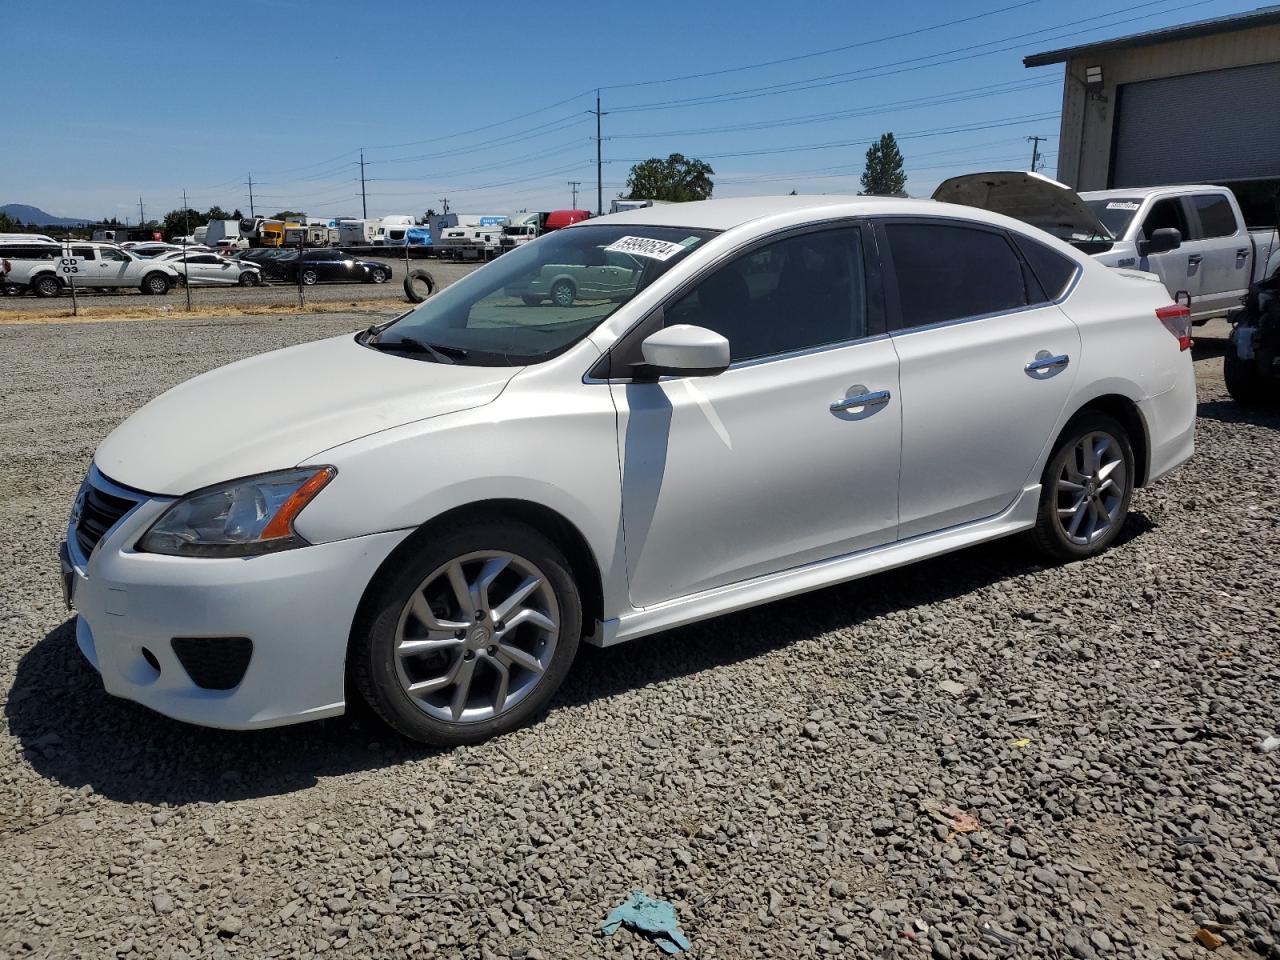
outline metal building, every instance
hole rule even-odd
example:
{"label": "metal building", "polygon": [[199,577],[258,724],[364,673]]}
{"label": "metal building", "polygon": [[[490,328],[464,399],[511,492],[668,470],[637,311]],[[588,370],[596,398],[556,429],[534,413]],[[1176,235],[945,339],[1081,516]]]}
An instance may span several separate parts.
{"label": "metal building", "polygon": [[1273,192],[1280,177],[1280,5],[1256,11],[1182,25],[1116,39],[1036,54],[1023,59],[1027,68],[1064,63],[1065,68],[1057,178],[1078,190],[1185,183],[1214,183],[1238,185],[1237,194]]}

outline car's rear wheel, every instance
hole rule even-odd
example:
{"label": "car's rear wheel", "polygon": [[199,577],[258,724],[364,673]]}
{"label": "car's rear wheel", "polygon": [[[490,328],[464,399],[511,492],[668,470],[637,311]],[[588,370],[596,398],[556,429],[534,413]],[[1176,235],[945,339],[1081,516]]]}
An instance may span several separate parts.
{"label": "car's rear wheel", "polygon": [[151,273],[146,276],[141,284],[140,289],[143,294],[156,295],[162,295],[166,294],[171,286],[167,277],[160,273]]}
{"label": "car's rear wheel", "polygon": [[1234,340],[1228,342],[1224,357],[1224,377],[1226,389],[1231,397],[1241,406],[1250,407],[1264,406],[1280,402],[1280,382],[1264,376],[1258,369],[1258,361],[1254,359],[1241,359],[1238,354]]}
{"label": "car's rear wheel", "polygon": [[257,286],[260,282],[260,278],[258,273],[254,271],[243,271],[239,277],[239,285],[245,287],[250,287]]}
{"label": "car's rear wheel", "polygon": [[356,687],[373,709],[392,727],[412,739],[444,745],[472,743],[512,730],[541,710],[562,682],[574,658],[581,635],[582,605],[566,559],[555,544],[535,529],[514,521],[478,522],[423,541],[419,550],[387,571],[374,586],[354,631],[350,662]]}
{"label": "car's rear wheel", "polygon": [[541,305],[543,298],[540,296],[524,295],[520,298],[524,304],[531,307]]}
{"label": "car's rear wheel", "polygon": [[1101,553],[1114,542],[1127,518],[1135,476],[1135,461],[1130,441],[1124,427],[1113,418],[1101,413],[1089,411],[1074,418],[1063,433],[1044,471],[1037,523],[1032,532],[1033,542],[1052,559],[1062,561],[1080,560]]}
{"label": "car's rear wheel", "polygon": [[60,293],[62,288],[60,283],[57,278],[51,275],[45,275],[38,278],[31,286],[37,296],[43,298],[57,297]]}
{"label": "car's rear wheel", "polygon": [[550,293],[552,301],[558,306],[563,307],[569,307],[573,305],[576,293],[573,283],[567,280],[559,280],[552,287]]}
{"label": "car's rear wheel", "polygon": [[301,276],[301,281],[303,285],[314,285],[319,279],[317,271],[313,269],[303,269]]}

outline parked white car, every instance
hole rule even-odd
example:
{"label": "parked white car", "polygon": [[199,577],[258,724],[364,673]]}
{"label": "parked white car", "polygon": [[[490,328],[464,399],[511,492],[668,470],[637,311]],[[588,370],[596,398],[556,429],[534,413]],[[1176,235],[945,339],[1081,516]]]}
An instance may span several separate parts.
{"label": "parked white car", "polygon": [[1189,185],[1125,188],[1077,194],[1065,185],[1036,173],[1001,171],[961,175],[943,182],[933,193],[936,200],[966,204],[1021,219],[1069,242],[1107,266],[1146,270],[1160,277],[1171,297],[1182,293],[1190,296],[1193,320],[1198,324],[1236,308],[1251,283],[1280,272],[1280,240],[1274,227],[1249,231],[1234,194],[1228,188],[1210,185]]}
{"label": "parked white car", "polygon": [[[949,204],[878,198],[788,197],[720,200],[627,211],[553,232],[481,268],[383,326],[269,353],[200,376],[147,404],[102,441],[72,510],[61,560],[79,646],[111,692],[185,721],[235,729],[339,715],[352,689],[404,735],[438,743],[472,742],[512,728],[545,707],[583,641],[605,646],[1024,531],[1054,560],[1085,560],[1110,546],[1124,527],[1133,488],[1159,480],[1192,454],[1196,405],[1188,315],[1149,274],[1107,269],[1061,241],[1007,218]],[[593,303],[527,306],[506,291],[527,286],[549,265],[589,265],[614,252],[637,263],[629,290]]]}
{"label": "parked white car", "polygon": [[225,286],[229,285],[256,286],[262,282],[261,268],[254,263],[234,259],[208,252],[184,252],[180,250],[163,256],[159,260],[174,266],[182,281],[193,286]]}
{"label": "parked white car", "polygon": [[177,274],[171,265],[137,257],[114,244],[89,242],[17,244],[0,250],[10,265],[9,283],[31,290],[39,297],[55,297],[69,290],[73,282],[77,289],[108,290],[135,287],[145,294],[163,295],[177,282]]}

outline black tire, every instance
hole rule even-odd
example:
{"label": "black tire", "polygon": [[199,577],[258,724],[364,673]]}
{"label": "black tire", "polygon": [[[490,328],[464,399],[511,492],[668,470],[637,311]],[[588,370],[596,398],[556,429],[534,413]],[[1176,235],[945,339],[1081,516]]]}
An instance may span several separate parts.
{"label": "black tire", "polygon": [[171,285],[168,277],[161,273],[154,272],[148,274],[144,277],[139,289],[145,295],[164,295],[168,293]]}
{"label": "black tire", "polygon": [[540,305],[543,301],[543,297],[531,295],[524,295],[520,298],[524,304],[531,307]]}
{"label": "black tire", "polygon": [[[452,531],[420,538],[399,562],[389,566],[372,584],[353,629],[349,661],[352,681],[363,699],[388,725],[410,739],[446,746],[476,743],[519,727],[543,709],[563,681],[575,657],[582,633],[582,605],[567,559],[550,539],[530,526],[509,519],[472,522]],[[485,550],[507,551],[532,563],[543,574],[555,597],[559,613],[559,630],[549,665],[526,696],[508,710],[486,720],[471,722],[451,722],[428,715],[404,688],[398,674],[395,650],[397,628],[409,599],[432,573],[457,558]]]}
{"label": "black tire", "polygon": [[[417,269],[407,273],[403,282],[403,288],[408,301],[415,303],[421,303],[435,292],[436,284],[432,275],[427,270]],[[420,289],[419,284],[426,285],[426,294]]]}
{"label": "black tire", "polygon": [[1263,375],[1258,369],[1258,362],[1254,359],[1246,360],[1239,358],[1234,341],[1229,341],[1224,356],[1224,378],[1227,391],[1232,398],[1243,407],[1262,407],[1274,404],[1280,400],[1280,380],[1274,380]]}
{"label": "black tire", "polygon": [[551,300],[557,307],[569,307],[573,305],[576,295],[576,289],[572,281],[562,279],[554,283],[550,291]]}
{"label": "black tire", "polygon": [[369,282],[376,284],[384,283],[388,278],[386,271],[381,268],[373,268],[369,274]]}
{"label": "black tire", "polygon": [[260,276],[257,272],[251,271],[245,271],[240,274],[238,282],[241,287],[253,287],[259,285],[261,281]]}
{"label": "black tire", "polygon": [[59,296],[62,290],[62,286],[57,277],[47,274],[37,278],[30,286],[37,297],[44,298],[50,298]]}
{"label": "black tire", "polygon": [[319,281],[318,272],[312,268],[305,268],[301,274],[301,283],[306,286],[314,285]]}
{"label": "black tire", "polygon": [[[1135,478],[1135,461],[1130,440],[1124,427],[1112,417],[1093,411],[1085,411],[1071,420],[1059,438],[1042,476],[1040,499],[1036,525],[1029,533],[1032,544],[1049,559],[1059,562],[1079,561],[1094,556],[1106,550],[1114,541],[1125,524],[1130,506]],[[1123,467],[1123,481],[1118,502],[1110,512],[1112,519],[1108,527],[1087,543],[1077,543],[1069,535],[1059,511],[1071,508],[1072,493],[1059,489],[1059,479],[1067,467],[1069,459],[1077,456],[1077,447],[1085,438],[1097,434],[1107,435],[1117,444]]]}

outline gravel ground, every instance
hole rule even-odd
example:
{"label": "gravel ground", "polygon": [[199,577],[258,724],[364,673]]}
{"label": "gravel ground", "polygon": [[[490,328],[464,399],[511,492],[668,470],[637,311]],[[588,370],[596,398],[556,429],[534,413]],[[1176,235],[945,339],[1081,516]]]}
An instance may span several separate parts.
{"label": "gravel ground", "polygon": [[605,940],[596,929],[633,887],[674,902],[696,957],[1198,957],[1208,950],[1192,938],[1201,927],[1225,941],[1215,958],[1280,957],[1280,751],[1261,747],[1280,727],[1280,416],[1243,412],[1226,398],[1220,381],[1221,325],[1202,332],[1199,456],[1172,479],[1137,494],[1124,541],[1101,559],[1048,569],[1013,542],[998,543],[606,651],[589,650],[542,722],[482,746],[440,752],[402,742],[364,715],[247,735],[188,728],[106,695],[78,653],[57,591],[55,549],[72,496],[97,441],[130,411],[168,385],[241,355],[362,326],[366,317],[329,315],[210,323],[62,325],[0,328],[5,416],[0,428],[0,671],[7,696],[0,777],[0,956],[81,957],[659,957],[658,948],[625,931]]}
{"label": "gravel ground", "polygon": [[[305,302],[385,299],[399,303],[406,303],[403,287],[405,264],[403,260],[389,260],[365,257],[369,261],[387,263],[392,272],[392,279],[385,284],[355,283],[320,283],[304,289]],[[195,286],[191,290],[193,305],[246,305],[279,304],[288,306],[297,304],[297,285],[281,283],[271,283],[251,288]],[[178,309],[185,305],[185,291],[181,288],[172,289],[164,298],[144,296],[136,289],[130,288],[114,292],[81,291],[85,305],[99,306],[116,304],[125,307],[135,302],[151,307],[158,303]],[[410,260],[410,270],[426,269],[442,288],[477,268],[477,264],[424,259]],[[29,295],[0,297],[0,312],[46,311],[54,306],[70,308],[71,299],[68,293],[54,300],[48,300]]]}

